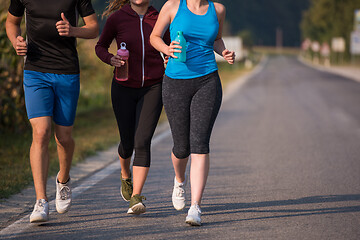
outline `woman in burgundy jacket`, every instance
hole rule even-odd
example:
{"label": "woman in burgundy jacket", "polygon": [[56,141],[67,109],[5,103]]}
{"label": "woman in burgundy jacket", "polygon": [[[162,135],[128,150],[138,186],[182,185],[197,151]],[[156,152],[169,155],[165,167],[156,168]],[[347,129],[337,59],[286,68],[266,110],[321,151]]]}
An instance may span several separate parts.
{"label": "woman in burgundy jacket", "polygon": [[[120,192],[123,199],[130,202],[129,208],[127,213],[132,214],[140,214],[146,211],[145,205],[141,201],[146,198],[140,195],[148,173],[150,165],[150,150],[151,140],[155,130],[162,108],[162,100],[161,96],[162,88],[162,80],[164,73],[164,62],[159,52],[152,47],[149,41],[150,35],[158,17],[158,11],[149,4],[149,0],[112,0],[103,14],[103,16],[109,16],[100,37],[95,49],[97,56],[104,62],[121,70],[126,66],[121,57],[110,53],[109,48],[114,38],[115,39],[119,50],[121,43],[125,43],[129,52],[128,65],[128,79],[125,81],[118,81],[114,76],[111,89],[111,94],[113,109],[116,117],[120,135],[120,143],[118,149],[121,167],[121,187]],[[131,178],[130,162],[134,151],[133,172],[133,182]],[[167,35],[167,41],[169,41],[169,35]]]}

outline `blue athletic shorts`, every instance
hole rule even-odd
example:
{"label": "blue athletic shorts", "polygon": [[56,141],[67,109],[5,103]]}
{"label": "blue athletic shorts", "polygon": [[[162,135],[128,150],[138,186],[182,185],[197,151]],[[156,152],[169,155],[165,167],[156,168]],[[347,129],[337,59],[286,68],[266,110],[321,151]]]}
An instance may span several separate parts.
{"label": "blue athletic shorts", "polygon": [[77,105],[80,89],[80,74],[61,74],[45,73],[34,71],[24,70],[24,85],[25,101],[27,113],[29,119],[38,117],[49,116],[53,117],[53,121],[57,124],[63,126],[72,126],[74,123]]}

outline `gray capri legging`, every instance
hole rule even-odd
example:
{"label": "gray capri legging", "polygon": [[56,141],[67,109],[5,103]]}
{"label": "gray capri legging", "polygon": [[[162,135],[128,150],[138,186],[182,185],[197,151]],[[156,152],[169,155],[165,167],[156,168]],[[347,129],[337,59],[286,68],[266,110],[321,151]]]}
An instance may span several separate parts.
{"label": "gray capri legging", "polygon": [[174,143],[173,152],[176,157],[182,159],[188,157],[190,153],[201,154],[206,154],[210,152],[209,145],[211,133],[222,102],[222,88],[220,79],[217,71],[200,77],[189,79],[172,79],[165,75],[163,82],[163,89],[162,93],[164,106],[170,126]]}

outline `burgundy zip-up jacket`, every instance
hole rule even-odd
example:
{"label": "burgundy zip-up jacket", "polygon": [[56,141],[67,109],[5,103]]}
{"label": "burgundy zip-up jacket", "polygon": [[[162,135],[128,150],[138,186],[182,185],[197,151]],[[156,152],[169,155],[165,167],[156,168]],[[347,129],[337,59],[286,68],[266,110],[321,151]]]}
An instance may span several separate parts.
{"label": "burgundy zip-up jacket", "polygon": [[[149,86],[161,82],[164,74],[164,62],[160,54],[150,43],[150,35],[157,20],[159,12],[151,6],[148,9],[142,20],[136,12],[131,8],[129,4],[126,4],[119,10],[110,15],[105,24],[105,25],[95,49],[97,56],[104,62],[111,65],[110,60],[114,55],[108,51],[108,50],[114,38],[116,41],[118,50],[122,42],[126,42],[126,47],[129,51],[129,57],[128,62],[129,68],[128,79],[129,80],[117,83],[127,87],[138,88]],[[170,42],[170,37],[168,32],[164,35],[165,42]]]}

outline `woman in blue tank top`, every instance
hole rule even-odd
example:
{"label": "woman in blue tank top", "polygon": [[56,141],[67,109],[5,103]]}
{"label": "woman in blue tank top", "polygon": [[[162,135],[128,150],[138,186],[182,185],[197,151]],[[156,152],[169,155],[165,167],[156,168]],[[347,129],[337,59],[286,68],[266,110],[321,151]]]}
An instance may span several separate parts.
{"label": "woman in blue tank top", "polygon": [[[185,206],[186,165],[191,154],[191,161],[190,175],[191,183],[191,205],[186,218],[186,223],[197,226],[201,224],[201,212],[200,205],[208,175],[210,162],[209,155],[209,144],[211,132],[221,104],[222,94],[221,84],[217,71],[217,65],[215,60],[214,51],[224,57],[229,64],[233,64],[235,57],[234,52],[227,50],[222,39],[222,30],[225,17],[225,8],[222,4],[213,2],[209,0],[169,0],[164,4],[150,38],[150,42],[157,50],[162,52],[169,57],[163,83],[163,102],[170,125],[174,144],[172,151],[172,160],[175,172],[172,200],[174,208],[181,211]],[[179,31],[182,31],[187,43],[186,49],[182,49],[178,42],[174,41]],[[177,57],[173,54],[186,50],[186,62],[175,61]],[[166,45],[162,39],[165,32],[170,27],[171,45]]]}

